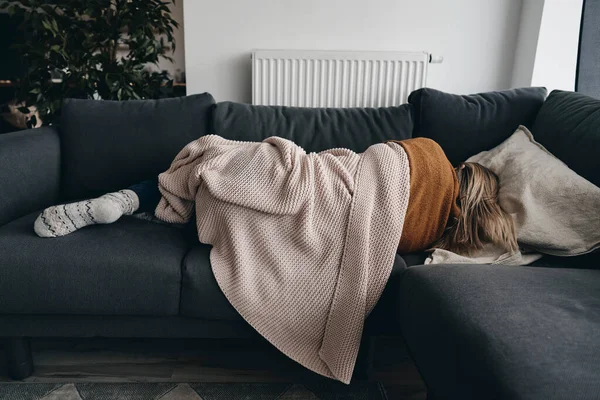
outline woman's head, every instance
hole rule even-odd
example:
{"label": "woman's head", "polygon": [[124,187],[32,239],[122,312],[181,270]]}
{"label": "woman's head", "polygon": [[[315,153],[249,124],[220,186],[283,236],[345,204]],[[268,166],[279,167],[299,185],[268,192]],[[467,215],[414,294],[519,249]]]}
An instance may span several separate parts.
{"label": "woman's head", "polygon": [[477,163],[462,163],[456,169],[459,185],[459,205],[461,209],[461,214],[449,227],[435,247],[459,253],[469,253],[473,250],[481,249],[485,243],[492,243],[511,252],[518,249],[515,226],[511,216],[502,209],[498,201],[499,183],[498,177],[490,170]]}

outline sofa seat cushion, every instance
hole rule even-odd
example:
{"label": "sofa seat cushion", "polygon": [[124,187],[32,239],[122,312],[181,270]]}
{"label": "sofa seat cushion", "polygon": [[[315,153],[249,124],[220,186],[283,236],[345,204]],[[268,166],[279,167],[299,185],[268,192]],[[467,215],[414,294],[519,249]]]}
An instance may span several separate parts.
{"label": "sofa seat cushion", "polygon": [[64,237],[50,239],[37,237],[33,230],[33,223],[39,213],[36,212],[0,227],[0,314],[76,314],[99,315],[151,315],[156,316],[177,315],[179,310],[181,271],[182,262],[190,246],[191,236],[183,230],[126,216],[116,223],[85,228]]}
{"label": "sofa seat cushion", "polygon": [[[243,319],[228,301],[220,289],[214,277],[210,263],[210,245],[198,244],[187,255],[183,264],[181,304],[181,312],[183,316],[214,320],[238,321]],[[368,325],[371,332],[397,332],[397,326],[393,322],[393,317],[395,313],[397,294],[401,276],[406,268],[406,264],[400,256],[396,256],[391,276],[380,300],[371,314]]]}
{"label": "sofa seat cushion", "polygon": [[382,293],[380,298],[367,319],[365,326],[365,332],[372,335],[399,335],[399,327],[395,320],[398,292],[402,276],[407,268],[407,263],[404,258],[397,254],[395,258],[391,273],[385,288]]}
{"label": "sofa seat cushion", "polygon": [[194,317],[213,320],[218,320],[237,321],[242,319],[221,291],[213,275],[210,260],[210,254],[211,246],[204,244],[196,244],[186,257],[183,263],[182,274],[181,297],[181,315],[189,317]]}
{"label": "sofa seat cushion", "polygon": [[542,399],[595,398],[600,392],[600,347],[598,343],[600,332],[600,270],[502,266],[464,265],[434,265],[408,268],[402,278],[398,316],[404,338],[429,390],[436,399],[480,399],[484,398],[505,399]]}

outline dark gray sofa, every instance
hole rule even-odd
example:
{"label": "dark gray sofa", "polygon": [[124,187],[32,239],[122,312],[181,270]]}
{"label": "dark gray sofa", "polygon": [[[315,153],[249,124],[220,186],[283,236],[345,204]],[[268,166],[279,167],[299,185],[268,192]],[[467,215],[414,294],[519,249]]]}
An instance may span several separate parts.
{"label": "dark gray sofa", "polygon": [[[568,114],[562,118],[562,125],[553,120],[562,108],[554,103],[580,101],[578,95],[554,92],[544,104],[546,93],[541,87],[458,97],[426,88],[412,94],[408,105],[383,109],[300,109],[276,107],[258,107],[226,102],[216,104],[209,94],[157,101],[107,102],[72,100],[65,103],[59,127],[0,135],[0,261],[0,337],[4,337],[12,377],[21,378],[32,372],[27,337],[90,337],[233,338],[257,335],[226,301],[211,273],[208,256],[210,248],[198,243],[192,226],[183,229],[129,217],[111,225],[89,228],[60,239],[39,239],[33,232],[33,222],[40,210],[51,204],[94,196],[147,179],[166,169],[178,150],[191,140],[211,132],[234,140],[259,140],[276,134],[293,140],[310,152],[343,146],[358,151],[384,140],[424,136],[438,140],[454,164],[504,141],[520,124],[528,126],[540,142],[554,151],[537,133],[556,127],[577,138],[576,145],[587,151],[600,140],[597,128],[592,135]],[[365,329],[365,344],[373,335],[401,333],[432,395],[441,398],[535,398],[547,388],[516,383],[511,374],[551,380],[557,385],[572,381],[564,375],[555,379],[560,367],[536,362],[541,352],[532,338],[546,336],[554,319],[541,320],[533,299],[545,305],[543,295],[571,297],[573,305],[553,317],[559,326],[575,320],[576,338],[590,337],[588,353],[598,355],[592,336],[599,331],[598,302],[600,295],[600,272],[597,254],[571,259],[541,259],[555,267],[577,267],[565,269],[466,266],[406,267],[423,263],[424,255],[396,256],[391,278]],[[555,360],[567,362],[587,392],[599,388],[589,377],[593,366],[597,371],[600,363],[562,346],[561,338],[554,335]],[[598,159],[582,162],[570,153],[557,156],[566,161],[576,159],[574,170],[598,185]],[[522,316],[513,327],[509,321],[502,322],[502,331],[495,331],[494,321],[516,309]],[[515,292],[508,292],[515,301],[508,304],[502,292],[493,293],[496,277]],[[361,351],[361,365],[368,365],[368,349]],[[562,135],[551,133],[548,142],[564,140]],[[473,293],[491,293],[485,303]],[[510,360],[520,364],[530,360],[529,366],[517,369]],[[577,291],[577,279],[587,282]],[[592,111],[584,120],[595,119]],[[529,342],[518,341],[527,335]]]}
{"label": "dark gray sofa", "polygon": [[[199,243],[193,224],[184,229],[130,217],[113,224],[84,230],[60,239],[40,239],[32,232],[33,222],[42,209],[51,204],[99,195],[148,179],[167,169],[172,159],[185,144],[212,131],[231,139],[258,140],[274,135],[294,139],[308,150],[315,151],[342,146],[362,151],[372,144],[386,140],[410,138],[413,128],[412,105],[376,110],[320,110],[255,107],[232,103],[216,104],[209,93],[182,98],[153,101],[112,102],[68,100],[63,108],[59,128],[47,128],[0,135],[0,262],[0,337],[4,338],[11,378],[23,378],[32,372],[27,337],[91,337],[232,338],[257,336],[226,300],[213,277],[209,262],[210,247]],[[389,317],[385,322],[369,324],[378,331],[398,331]],[[392,282],[406,267],[404,260],[397,255]],[[388,296],[381,306],[394,307],[396,297]],[[382,314],[394,316],[391,310]]]}
{"label": "dark gray sofa", "polygon": [[[403,274],[398,292],[397,318],[409,351],[428,387],[428,397],[435,399],[600,399],[600,252],[566,258],[545,256],[531,267],[466,265],[418,266],[409,269]],[[536,139],[577,173],[596,185],[600,185],[600,101],[576,93],[553,91],[544,102],[530,130]],[[426,108],[434,114],[427,116],[439,124],[441,117],[437,115],[440,97],[430,101]]]}

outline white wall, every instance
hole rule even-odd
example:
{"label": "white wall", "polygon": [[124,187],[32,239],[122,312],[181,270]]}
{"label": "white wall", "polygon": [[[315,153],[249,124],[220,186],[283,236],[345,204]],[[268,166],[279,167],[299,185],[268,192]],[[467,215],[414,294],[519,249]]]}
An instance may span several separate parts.
{"label": "white wall", "polygon": [[184,22],[186,45],[186,70],[189,94],[210,91],[218,101],[228,100],[246,102],[251,101],[251,71],[250,54],[253,49],[302,49],[400,51],[425,51],[445,57],[443,64],[432,64],[429,69],[428,86],[455,93],[469,93],[508,88],[511,83],[515,47],[522,0],[298,0],[185,0]]}
{"label": "white wall", "polygon": [[531,85],[540,29],[544,5],[544,0],[523,0],[523,5],[521,15],[520,24],[516,47],[512,81],[512,87],[523,87]]}
{"label": "white wall", "polygon": [[581,16],[583,0],[545,0],[541,22],[531,83],[532,86],[545,86],[550,91],[554,89],[568,90],[573,91],[575,87],[575,83]]}
{"label": "white wall", "polygon": [[513,87],[528,86],[544,86],[550,91],[555,89],[568,90],[574,90],[576,73],[581,17],[583,0],[524,0],[514,65],[512,83]]}

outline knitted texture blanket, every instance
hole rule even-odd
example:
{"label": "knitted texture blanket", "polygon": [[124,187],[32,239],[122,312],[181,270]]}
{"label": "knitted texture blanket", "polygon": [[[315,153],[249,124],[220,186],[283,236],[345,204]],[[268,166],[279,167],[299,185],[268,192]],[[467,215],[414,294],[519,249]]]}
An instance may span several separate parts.
{"label": "knitted texture blanket", "polygon": [[223,293],[244,319],[283,353],[313,371],[346,383],[350,382],[360,343],[364,321],[378,300],[388,280],[401,234],[409,198],[410,174],[407,155],[400,145],[393,143],[376,144],[360,155],[344,148],[309,154],[291,141],[276,137],[259,142],[230,141],[211,134],[188,144],[175,159],[168,171],[159,176],[159,187],[163,197],[156,210],[156,216],[166,222],[183,223],[190,221],[195,207],[199,241],[213,245],[210,256],[213,273]]}

